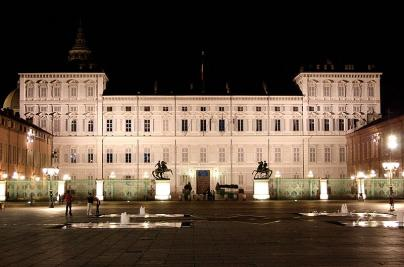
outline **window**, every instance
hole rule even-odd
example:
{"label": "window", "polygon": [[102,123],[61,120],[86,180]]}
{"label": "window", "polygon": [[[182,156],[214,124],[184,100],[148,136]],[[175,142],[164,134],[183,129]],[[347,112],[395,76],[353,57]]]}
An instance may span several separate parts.
{"label": "window", "polygon": [[112,119],[108,119],[107,121],[107,125],[106,128],[107,132],[112,132]]}
{"label": "window", "polygon": [[87,89],[87,97],[93,97],[94,95],[94,87],[92,86],[88,86]]}
{"label": "window", "polygon": [[45,129],[46,129],[47,119],[45,118],[41,118],[40,121],[40,128]]}
{"label": "window", "polygon": [[182,161],[183,163],[187,163],[188,161],[188,148],[182,148]]}
{"label": "window", "polygon": [[219,130],[220,132],[224,132],[225,130],[225,120],[223,119],[219,119]]}
{"label": "window", "polygon": [[275,162],[281,162],[281,148],[275,148]]}
{"label": "window", "polygon": [[144,151],[144,163],[150,163],[150,148],[145,148]]}
{"label": "window", "polygon": [[331,161],[331,148],[329,147],[325,147],[324,154],[324,161],[328,163],[332,162]]}
{"label": "window", "polygon": [[224,161],[225,163],[225,148],[219,148],[219,162],[223,163]]}
{"label": "window", "polygon": [[131,110],[131,106],[126,106],[125,109],[126,112],[130,112]]}
{"label": "window", "polygon": [[188,130],[188,120],[184,119],[182,121],[182,128],[181,128],[183,132],[187,132]]}
{"label": "window", "polygon": [[275,119],[275,131],[281,131],[281,120],[279,119]]}
{"label": "window", "polygon": [[33,98],[34,94],[34,85],[33,83],[29,83],[26,85],[27,89],[26,88],[27,92],[26,94],[28,98]]}
{"label": "window", "polygon": [[280,110],[281,110],[279,106],[275,106],[274,109],[275,111],[280,112]]}
{"label": "window", "polygon": [[127,132],[131,132],[132,130],[132,120],[128,119],[126,120],[125,121],[125,131]]}
{"label": "window", "polygon": [[169,148],[163,148],[163,162],[164,160],[167,164],[169,161]]}
{"label": "window", "polygon": [[357,105],[353,106],[353,112],[361,112],[361,106],[355,106]]}
{"label": "window", "polygon": [[346,112],[346,106],[339,106],[338,108],[339,112]]}
{"label": "window", "polygon": [[150,132],[150,120],[144,120],[144,132]]}
{"label": "window", "polygon": [[238,119],[237,122],[237,127],[238,131],[243,131],[244,130],[243,123],[243,119]]}
{"label": "window", "polygon": [[298,112],[299,110],[299,108],[295,106],[293,106],[293,110],[294,112]]}
{"label": "window", "polygon": [[112,106],[107,106],[107,112],[112,112],[113,110]]}
{"label": "window", "polygon": [[169,110],[168,106],[164,106],[163,109],[163,111],[168,112],[166,111],[170,111]]}
{"label": "window", "polygon": [[296,147],[294,148],[293,149],[293,161],[296,162],[300,162],[300,149]]}
{"label": "window", "polygon": [[309,131],[314,131],[314,119],[309,119]]}
{"label": "window", "polygon": [[338,85],[338,96],[341,97],[345,97],[346,95],[346,87],[344,82],[339,82]]}
{"label": "window", "polygon": [[60,131],[60,120],[59,118],[55,118],[54,120],[53,127],[54,133],[59,133]]}
{"label": "window", "polygon": [[258,132],[262,131],[262,119],[257,119],[256,122],[256,131],[260,131]]}
{"label": "window", "polygon": [[374,84],[373,82],[369,82],[368,85],[368,97],[374,97]]}
{"label": "window", "polygon": [[40,96],[41,98],[45,98],[47,95],[47,88],[46,84],[42,84],[41,86],[40,84]]}
{"label": "window", "polygon": [[61,88],[60,83],[57,83],[53,85],[52,90],[52,96],[56,98],[60,97],[60,92]]}
{"label": "window", "polygon": [[167,120],[163,120],[163,132],[165,132],[169,131],[169,121]]}
{"label": "window", "polygon": [[204,119],[205,120],[200,120],[200,131],[201,131],[205,132],[206,130],[206,120]]}
{"label": "window", "polygon": [[339,122],[339,131],[344,131],[344,119],[340,119],[338,120]]}
{"label": "window", "polygon": [[238,148],[238,162],[244,162],[244,149],[242,148]]}
{"label": "window", "polygon": [[238,106],[237,109],[240,113],[241,112],[243,111],[243,107],[242,106]]}
{"label": "window", "polygon": [[261,112],[262,108],[257,106],[256,108],[256,112]]}
{"label": "window", "polygon": [[186,112],[188,110],[186,106],[183,106],[182,109],[183,112]]}
{"label": "window", "polygon": [[299,119],[293,119],[293,131],[299,131],[300,127],[299,126]]}
{"label": "window", "polygon": [[346,161],[345,152],[345,147],[340,147],[339,150],[339,160],[341,163]]}
{"label": "window", "polygon": [[263,149],[261,148],[256,148],[256,160],[257,162],[262,161],[262,153]]}
{"label": "window", "polygon": [[144,109],[145,112],[149,112],[151,110],[150,106],[145,106]]}
{"label": "window", "polygon": [[77,152],[75,148],[72,148],[70,152],[71,152],[70,155],[70,163],[77,163]]}
{"label": "window", "polygon": [[78,111],[78,107],[76,106],[70,106],[69,111],[73,113],[76,113]]}
{"label": "window", "polygon": [[323,84],[323,96],[326,97],[330,97],[331,95],[331,83],[327,82]]}
{"label": "window", "polygon": [[204,111],[206,111],[206,107],[200,107],[200,111],[206,112]]}
{"label": "window", "polygon": [[132,155],[131,150],[130,148],[126,148],[125,151],[125,163],[131,163],[132,161]]}
{"label": "window", "polygon": [[314,106],[309,106],[308,109],[309,111],[314,112]]}
{"label": "window", "polygon": [[75,119],[71,121],[71,132],[77,132],[77,122]]}
{"label": "window", "polygon": [[223,112],[224,111],[224,107],[222,106],[220,106],[219,109],[219,111]]}
{"label": "window", "polygon": [[[94,106],[87,106],[86,108],[86,112],[91,113],[95,112],[94,111]],[[60,110],[59,111],[60,113]]]}
{"label": "window", "polygon": [[358,83],[353,83],[353,96],[356,97],[361,97],[361,91],[360,84]]}
{"label": "window", "polygon": [[28,112],[33,113],[34,111],[34,106],[26,106],[26,110],[27,114]]}
{"label": "window", "polygon": [[324,119],[324,131],[329,131],[330,129],[329,119]]}
{"label": "window", "polygon": [[316,162],[316,149],[312,147],[310,148],[309,149],[309,162],[314,163]]}
{"label": "window", "polygon": [[89,163],[93,163],[94,161],[94,151],[91,147],[89,150],[88,148],[87,161]]}
{"label": "window", "polygon": [[94,130],[94,122],[95,121],[91,120],[89,121],[88,122],[88,129],[87,127],[88,132],[93,132]]}
{"label": "window", "polygon": [[69,89],[71,90],[69,90],[70,92],[70,97],[74,98],[77,97],[77,85],[71,85]]}
{"label": "window", "polygon": [[309,82],[308,87],[308,96],[311,97],[315,97],[316,95],[316,84],[313,82]]}
{"label": "window", "polygon": [[107,158],[107,163],[113,163],[113,153],[112,149],[107,149],[107,156],[106,154]]}
{"label": "window", "polygon": [[206,158],[206,148],[200,148],[200,162],[202,163],[206,163],[207,159]]}

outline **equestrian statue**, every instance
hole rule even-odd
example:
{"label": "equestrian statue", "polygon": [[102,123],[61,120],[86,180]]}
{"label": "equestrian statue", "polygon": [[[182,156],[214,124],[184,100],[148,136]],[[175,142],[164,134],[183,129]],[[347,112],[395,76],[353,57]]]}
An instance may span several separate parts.
{"label": "equestrian statue", "polygon": [[166,172],[171,172],[171,174],[173,174],[172,170],[167,167],[167,163],[164,161],[158,161],[158,163],[154,166],[157,167],[153,172],[152,170],[152,174],[155,179],[162,180],[169,180],[170,178],[165,177],[162,175]]}
{"label": "equestrian statue", "polygon": [[257,169],[252,172],[253,175],[254,173],[254,179],[269,179],[272,173],[272,170],[267,167],[268,165],[266,161],[263,162],[261,161],[257,163],[259,164],[257,168]]}

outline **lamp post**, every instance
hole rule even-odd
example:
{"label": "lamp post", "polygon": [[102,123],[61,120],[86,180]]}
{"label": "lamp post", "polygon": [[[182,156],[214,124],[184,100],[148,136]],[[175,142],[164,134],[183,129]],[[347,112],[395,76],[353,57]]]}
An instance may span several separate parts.
{"label": "lamp post", "polygon": [[399,163],[397,162],[392,161],[392,151],[398,147],[397,137],[394,135],[390,135],[389,137],[388,135],[387,147],[389,148],[390,152],[390,156],[389,161],[381,163],[384,169],[384,170],[388,171],[389,183],[389,197],[390,211],[394,211],[394,207],[393,188],[392,180],[393,176],[393,171],[397,170],[399,166]]}
{"label": "lamp post", "polygon": [[49,195],[50,199],[49,208],[54,208],[54,200],[53,196],[52,181],[52,177],[59,174],[59,169],[57,168],[51,167],[49,168],[43,168],[42,170],[45,175],[49,176]]}

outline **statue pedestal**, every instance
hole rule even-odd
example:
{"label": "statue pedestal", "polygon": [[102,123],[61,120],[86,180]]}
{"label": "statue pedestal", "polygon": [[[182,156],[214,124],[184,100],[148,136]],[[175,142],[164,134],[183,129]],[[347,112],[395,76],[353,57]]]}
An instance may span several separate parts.
{"label": "statue pedestal", "polygon": [[254,192],[253,197],[254,199],[261,200],[270,199],[269,190],[269,179],[254,179]]}
{"label": "statue pedestal", "polygon": [[171,199],[170,190],[170,180],[155,180],[156,184],[155,199],[158,200],[167,200]]}

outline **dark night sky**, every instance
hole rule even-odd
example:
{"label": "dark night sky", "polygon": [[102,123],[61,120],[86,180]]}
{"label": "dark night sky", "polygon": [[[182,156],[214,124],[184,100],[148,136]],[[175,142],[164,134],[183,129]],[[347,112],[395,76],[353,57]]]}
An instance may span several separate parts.
{"label": "dark night sky", "polygon": [[107,90],[111,93],[135,93],[139,90],[146,93],[155,80],[173,87],[178,83],[187,84],[198,81],[201,60],[200,55],[202,49],[206,50],[206,80],[224,92],[224,82],[229,81],[231,87],[242,88],[248,92],[256,89],[263,79],[268,82],[270,94],[293,94],[292,81],[301,64],[315,64],[329,59],[337,64],[375,64],[384,74],[382,80],[382,108],[397,111],[404,110],[400,103],[404,93],[400,76],[404,73],[403,54],[403,32],[404,18],[400,13],[401,9],[396,6],[373,5],[366,1],[360,5],[340,1],[326,5],[286,3],[282,6],[234,4],[218,5],[202,3],[190,5],[162,5],[154,2],[148,5],[130,4],[105,4],[98,1],[87,4],[68,2],[56,4],[50,3],[34,6],[27,6],[3,7],[3,14],[0,18],[3,72],[0,81],[1,99],[16,86],[18,72],[52,72],[66,63],[68,51],[73,44],[79,19],[82,18],[88,45],[95,55],[96,60],[103,68],[110,79]]}

